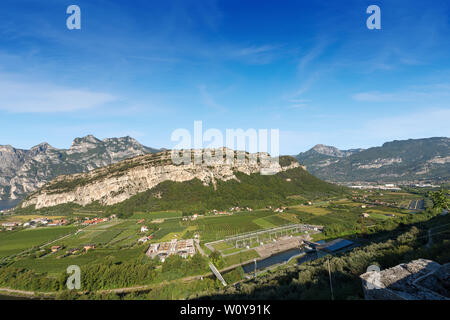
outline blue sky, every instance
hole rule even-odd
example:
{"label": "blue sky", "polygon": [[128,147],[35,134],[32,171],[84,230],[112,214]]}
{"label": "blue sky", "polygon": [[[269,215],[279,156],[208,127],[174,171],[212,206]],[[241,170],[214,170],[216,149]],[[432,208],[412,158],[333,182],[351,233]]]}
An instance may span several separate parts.
{"label": "blue sky", "polygon": [[[192,130],[194,120],[202,120],[204,129],[280,129],[281,154],[295,154],[319,143],[333,145],[343,149],[375,146],[390,140],[450,135],[450,3],[444,0],[422,1],[346,1],[270,1],[236,0],[214,1],[200,0],[164,1],[136,0],[130,1],[70,0],[1,0],[0,8],[0,143],[26,149],[45,141],[56,147],[68,148],[73,138],[92,134],[100,138],[129,135],[151,147],[174,147],[169,137],[176,128]],[[66,29],[66,7],[75,3],[81,8],[82,30]],[[368,30],[366,7],[376,3],[381,9],[381,30]]]}

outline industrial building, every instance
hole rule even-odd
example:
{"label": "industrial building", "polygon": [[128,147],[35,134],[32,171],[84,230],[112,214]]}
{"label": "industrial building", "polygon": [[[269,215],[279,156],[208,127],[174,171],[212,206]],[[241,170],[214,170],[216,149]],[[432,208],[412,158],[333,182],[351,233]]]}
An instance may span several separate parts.
{"label": "industrial building", "polygon": [[193,239],[181,240],[174,239],[169,242],[157,243],[151,244],[148,249],[146,255],[152,258],[158,257],[163,262],[168,256],[176,254],[184,258],[195,255],[195,247]]}

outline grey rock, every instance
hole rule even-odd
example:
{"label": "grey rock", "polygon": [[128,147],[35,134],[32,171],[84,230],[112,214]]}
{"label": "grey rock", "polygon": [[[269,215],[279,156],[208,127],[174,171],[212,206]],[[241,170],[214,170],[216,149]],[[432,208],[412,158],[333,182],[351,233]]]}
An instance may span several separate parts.
{"label": "grey rock", "polygon": [[28,150],[16,149],[9,145],[4,146],[0,145],[0,200],[22,199],[26,194],[36,190],[60,175],[87,172],[94,169],[118,162],[132,157],[160,151],[159,150],[146,147],[140,144],[134,139],[130,137],[112,138],[100,140],[89,134],[88,136],[74,139],[72,146],[68,149],[57,149],[44,142]]}

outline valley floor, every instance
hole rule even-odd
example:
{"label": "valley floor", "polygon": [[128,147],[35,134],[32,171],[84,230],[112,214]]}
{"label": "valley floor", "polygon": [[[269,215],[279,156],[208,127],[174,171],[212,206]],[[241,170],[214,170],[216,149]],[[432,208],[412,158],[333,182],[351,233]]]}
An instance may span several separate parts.
{"label": "valley floor", "polygon": [[[102,216],[101,212],[81,209],[67,216],[62,212],[52,216],[37,213],[32,216],[20,215],[4,216],[1,222],[25,220],[32,218],[65,219],[69,221],[67,225],[50,227],[24,228],[0,232],[0,277],[0,293],[30,296],[32,292],[39,291],[38,296],[54,295],[61,298],[66,298],[65,282],[67,278],[66,269],[69,265],[81,266],[84,290],[99,296],[117,295],[130,297],[133,293],[151,291],[150,298],[171,299],[170,292],[177,298],[194,297],[201,292],[214,292],[221,289],[221,284],[215,279],[207,266],[207,261],[212,261],[224,275],[228,283],[240,282],[246,278],[241,266],[256,259],[261,259],[261,250],[257,248],[275,239],[251,240],[242,247],[226,241],[216,242],[231,236],[299,224],[323,226],[323,231],[307,234],[312,241],[345,238],[364,243],[363,234],[369,235],[396,229],[400,225],[408,225],[431,219],[433,214],[408,210],[407,204],[418,201],[417,195],[403,192],[383,194],[375,192],[358,190],[347,198],[319,199],[311,201],[299,200],[298,204],[283,208],[244,210],[222,215],[212,213],[195,216],[184,216],[180,211],[148,212],[137,212],[125,220],[116,217],[90,225],[82,222]],[[184,239],[199,239],[198,254],[188,259],[172,256],[162,262],[157,258],[151,259],[145,255],[149,244]],[[204,245],[209,242],[215,242],[214,247]],[[291,233],[294,238],[303,234]],[[145,244],[138,240],[147,237]],[[87,251],[82,249],[91,246]]]}

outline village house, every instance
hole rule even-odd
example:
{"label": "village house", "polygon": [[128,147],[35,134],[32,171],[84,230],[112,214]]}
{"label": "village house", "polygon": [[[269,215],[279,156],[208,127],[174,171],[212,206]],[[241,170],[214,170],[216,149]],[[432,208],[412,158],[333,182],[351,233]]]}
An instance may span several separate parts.
{"label": "village house", "polygon": [[59,245],[55,246],[52,246],[51,248],[51,252],[56,252],[60,250],[61,248],[61,246],[57,246]]}
{"label": "village house", "polygon": [[148,227],[146,226],[142,226],[140,229],[140,231],[141,233],[148,232]]}
{"label": "village house", "polygon": [[139,239],[138,238],[138,242],[143,243],[145,243],[153,238],[152,237],[150,234],[150,236],[146,236]]}
{"label": "village house", "polygon": [[2,223],[2,226],[7,228],[10,227],[15,227],[20,225],[20,223],[16,222],[4,222],[6,223]]}
{"label": "village house", "polygon": [[66,253],[70,254],[74,254],[80,251],[79,250],[78,248],[72,248],[66,251],[68,252]]}
{"label": "village house", "polygon": [[87,252],[92,249],[95,249],[95,245],[93,244],[88,244],[90,245],[85,245],[84,248],[85,251]]}
{"label": "village house", "polygon": [[108,218],[99,218],[97,217],[92,219],[86,218],[86,220],[81,224],[86,225],[94,225],[101,222],[105,222],[108,221]]}
{"label": "village house", "polygon": [[139,239],[138,238],[138,242],[140,242],[144,243],[148,241],[149,240],[148,237],[143,237]]}

